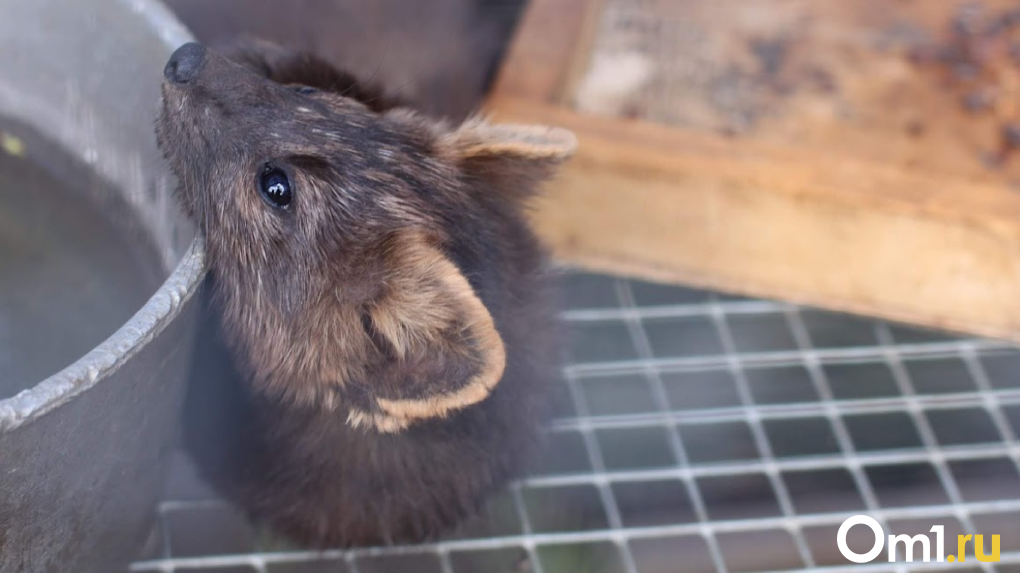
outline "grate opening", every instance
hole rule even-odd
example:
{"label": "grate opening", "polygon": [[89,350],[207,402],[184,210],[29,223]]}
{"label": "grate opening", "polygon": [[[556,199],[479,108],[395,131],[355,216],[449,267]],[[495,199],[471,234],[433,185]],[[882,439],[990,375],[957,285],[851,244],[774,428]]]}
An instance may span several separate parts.
{"label": "grate opening", "polygon": [[[572,335],[563,387],[557,388],[557,416],[548,431],[550,445],[530,476],[493,501],[483,515],[434,545],[315,553],[283,547],[255,531],[196,478],[182,455],[175,464],[154,541],[132,571],[244,573],[394,572],[461,573],[726,573],[792,570],[833,571],[851,565],[836,548],[836,531],[845,518],[863,513],[876,518],[888,534],[926,534],[934,524],[945,525],[948,554],[958,534],[1001,535],[1001,562],[888,563],[884,552],[863,570],[879,573],[939,568],[997,573],[1020,572],[1020,352],[1008,343],[956,337],[785,304],[582,273],[569,273],[566,282],[568,307],[563,313]],[[850,548],[865,552],[874,540],[866,528],[854,527],[847,538]]]}

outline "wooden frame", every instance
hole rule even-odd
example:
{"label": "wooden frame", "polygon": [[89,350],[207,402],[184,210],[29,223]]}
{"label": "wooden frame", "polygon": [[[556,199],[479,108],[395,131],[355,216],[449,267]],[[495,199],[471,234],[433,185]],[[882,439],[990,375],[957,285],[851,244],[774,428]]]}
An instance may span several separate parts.
{"label": "wooden frame", "polygon": [[497,120],[555,124],[575,130],[580,140],[579,153],[552,185],[536,211],[535,226],[562,260],[593,269],[790,301],[934,327],[1020,340],[1020,195],[1000,184],[953,177],[827,150],[737,139],[703,131],[679,129],[640,121],[579,113],[565,104],[585,59],[601,2],[594,0],[532,0],[486,108]]}

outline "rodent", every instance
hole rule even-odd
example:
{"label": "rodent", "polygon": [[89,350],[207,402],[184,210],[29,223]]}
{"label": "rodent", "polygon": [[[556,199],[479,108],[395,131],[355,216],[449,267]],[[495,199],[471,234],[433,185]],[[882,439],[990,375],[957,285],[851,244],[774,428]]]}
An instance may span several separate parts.
{"label": "rodent", "polygon": [[[199,468],[221,494],[239,505],[252,519],[294,542],[313,547],[408,543],[431,539],[463,520],[519,473],[533,451],[548,410],[549,392],[558,375],[558,334],[549,257],[527,223],[526,208],[540,186],[575,150],[575,136],[563,129],[491,124],[476,118],[454,126],[420,114],[317,59],[258,41],[222,55],[193,42],[180,47],[167,62],[156,129],[158,144],[179,181],[179,200],[206,239],[210,309],[233,358],[240,411],[225,453],[197,455]],[[190,429],[192,445],[208,439],[198,426]]]}

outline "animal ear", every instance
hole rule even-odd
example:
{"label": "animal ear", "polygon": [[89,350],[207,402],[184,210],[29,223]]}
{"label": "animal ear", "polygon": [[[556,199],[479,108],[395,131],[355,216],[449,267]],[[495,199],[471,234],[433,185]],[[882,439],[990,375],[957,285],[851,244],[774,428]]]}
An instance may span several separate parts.
{"label": "animal ear", "polygon": [[386,267],[383,292],[364,308],[363,323],[377,350],[378,359],[370,363],[358,393],[371,399],[356,401],[361,407],[352,409],[348,421],[355,426],[372,426],[383,432],[399,431],[418,421],[445,417],[452,412],[475,404],[485,399],[502,378],[506,362],[504,345],[491,315],[463,273],[436,247],[423,236],[405,233],[388,242],[381,255]]}
{"label": "animal ear", "polygon": [[571,157],[577,148],[577,139],[571,131],[560,128],[540,126],[509,124],[492,124],[480,119],[471,119],[439,139],[439,147],[442,153],[470,177],[482,180],[514,196],[529,196],[537,184],[551,175],[556,167]]}

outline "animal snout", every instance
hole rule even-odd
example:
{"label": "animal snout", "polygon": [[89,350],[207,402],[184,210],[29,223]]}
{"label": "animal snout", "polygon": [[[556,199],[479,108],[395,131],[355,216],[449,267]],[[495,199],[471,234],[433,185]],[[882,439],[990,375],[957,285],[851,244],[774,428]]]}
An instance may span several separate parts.
{"label": "animal snout", "polygon": [[173,83],[184,84],[195,80],[205,63],[207,52],[205,47],[200,44],[192,42],[179,47],[171,56],[164,69],[164,78]]}

